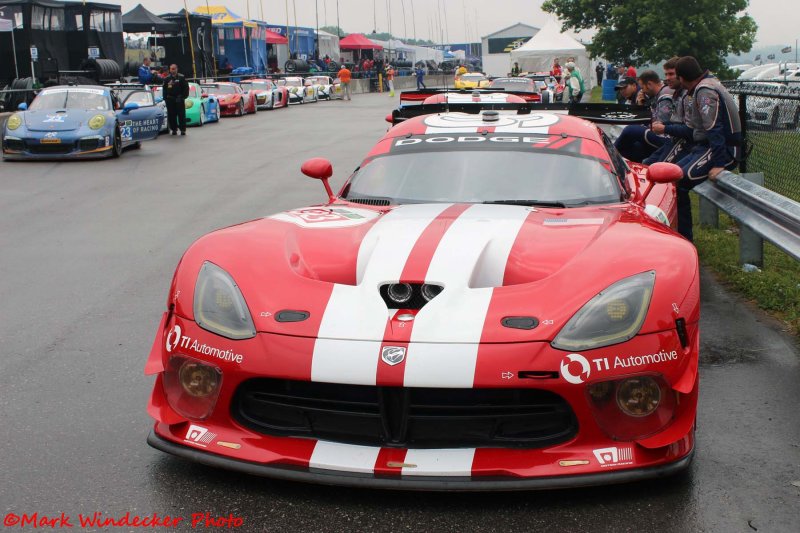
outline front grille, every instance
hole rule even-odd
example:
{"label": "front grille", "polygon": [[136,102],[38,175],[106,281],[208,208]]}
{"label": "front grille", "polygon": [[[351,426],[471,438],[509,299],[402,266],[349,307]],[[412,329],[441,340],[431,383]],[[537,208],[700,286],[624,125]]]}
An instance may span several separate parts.
{"label": "front grille", "polygon": [[478,447],[521,448],[539,448],[564,442],[576,435],[578,427],[574,414],[565,400],[552,392],[535,389],[452,389],[385,387],[334,384],[271,379],[254,379],[245,382],[238,388],[232,406],[232,414],[239,423],[259,433],[276,436],[308,437],[350,444],[419,448]]}
{"label": "front grille", "polygon": [[25,146],[23,141],[18,139],[5,139],[5,147],[10,150],[20,151],[24,150]]}
{"label": "front grille", "polygon": [[79,147],[80,151],[87,151],[94,150],[105,145],[101,139],[92,138],[85,139],[79,139]]}
{"label": "front grille", "polygon": [[43,144],[26,143],[26,150],[33,154],[66,154],[71,152],[74,148],[74,143]]}

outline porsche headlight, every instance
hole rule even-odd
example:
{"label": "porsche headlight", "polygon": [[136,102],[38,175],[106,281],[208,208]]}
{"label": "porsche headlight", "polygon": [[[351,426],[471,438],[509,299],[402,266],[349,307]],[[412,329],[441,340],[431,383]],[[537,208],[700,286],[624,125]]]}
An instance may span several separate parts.
{"label": "porsche headlight", "polygon": [[612,285],[594,297],[577,312],[561,330],[552,343],[553,348],[572,351],[587,350],[624,342],[634,337],[640,329],[647,315],[655,281],[655,271],[649,271],[626,278]]}
{"label": "porsche headlight", "polygon": [[20,127],[22,123],[22,119],[20,115],[14,114],[8,119],[6,123],[6,127],[10,130],[15,130]]}
{"label": "porsche headlight", "polygon": [[192,108],[194,104],[194,101],[189,99],[186,99],[185,102],[185,108],[188,109]]}
{"label": "porsche headlight", "polygon": [[219,267],[209,262],[205,262],[201,269],[196,283],[193,306],[195,320],[199,326],[213,333],[232,339],[245,339],[255,337],[256,331],[248,307],[237,285],[230,275]]}
{"label": "porsche headlight", "polygon": [[99,114],[92,117],[88,122],[89,127],[94,130],[97,130],[101,128],[105,125],[106,119],[104,115]]}

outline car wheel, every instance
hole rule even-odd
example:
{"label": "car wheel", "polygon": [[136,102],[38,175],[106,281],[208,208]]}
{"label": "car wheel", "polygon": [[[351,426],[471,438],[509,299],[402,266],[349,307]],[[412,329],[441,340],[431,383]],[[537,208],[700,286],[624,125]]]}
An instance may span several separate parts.
{"label": "car wheel", "polygon": [[542,104],[546,104],[550,103],[550,94],[549,92],[545,92],[541,94],[541,102]]}
{"label": "car wheel", "polygon": [[800,125],[800,107],[799,105],[797,109],[796,109],[794,117],[792,122],[790,126],[789,127],[790,129],[797,130]]}
{"label": "car wheel", "polygon": [[778,128],[779,122],[780,110],[778,106],[776,106],[773,111],[773,113],[771,121],[771,126],[773,130]]}
{"label": "car wheel", "polygon": [[241,99],[239,102],[238,111],[237,109],[238,116],[242,116],[245,114],[244,105],[243,101]]}
{"label": "car wheel", "polygon": [[122,154],[122,143],[121,134],[118,124],[115,128],[115,132],[113,141],[112,154],[112,158],[119,158]]}
{"label": "car wheel", "polygon": [[204,125],[205,121],[206,112],[204,107],[202,107],[201,106],[198,126],[201,127]]}
{"label": "car wheel", "polygon": [[218,122],[220,119],[220,110],[219,105],[217,105],[214,112],[215,120],[216,121]]}

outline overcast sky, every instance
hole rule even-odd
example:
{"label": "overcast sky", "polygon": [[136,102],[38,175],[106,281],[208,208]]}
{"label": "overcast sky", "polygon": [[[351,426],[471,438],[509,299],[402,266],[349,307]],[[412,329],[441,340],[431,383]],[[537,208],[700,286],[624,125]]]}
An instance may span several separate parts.
{"label": "overcast sky", "polygon": [[[539,9],[544,0],[338,0],[340,21],[343,30],[349,32],[371,33],[376,22],[378,32],[387,31],[389,27],[387,6],[391,6],[391,27],[393,35],[413,37],[428,38],[440,42],[442,31],[446,42],[476,41],[481,37],[518,22],[541,27],[550,17]],[[250,18],[264,19],[271,23],[286,24],[286,3],[289,7],[289,24],[294,25],[296,12],[297,25],[315,27],[315,3],[319,7],[319,25],[336,25],[336,0],[229,0],[225,2],[209,0],[208,5],[224,5],[241,16],[247,17],[249,7]],[[749,13],[759,25],[757,45],[792,44],[800,37],[800,25],[798,21],[798,0],[750,0]],[[177,11],[183,7],[184,0],[121,0],[122,10],[126,12],[140,3],[157,14]],[[205,5],[205,1],[185,0],[191,11],[200,5]]]}

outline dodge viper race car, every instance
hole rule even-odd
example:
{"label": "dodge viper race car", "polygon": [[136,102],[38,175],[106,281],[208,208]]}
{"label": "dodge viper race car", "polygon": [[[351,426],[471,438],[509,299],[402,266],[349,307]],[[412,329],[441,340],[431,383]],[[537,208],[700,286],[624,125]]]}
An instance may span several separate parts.
{"label": "dodge viper race car", "polygon": [[343,99],[343,94],[341,84],[338,78],[334,79],[329,76],[321,76],[310,76],[306,79],[311,82],[312,86],[317,87],[318,95],[320,99],[332,100],[333,99]]}
{"label": "dodge viper race car", "polygon": [[512,115],[489,111],[482,114],[444,113],[414,117],[388,130],[336,196],[327,182],[333,171],[328,161],[314,158],[303,165],[302,172],[323,182],[329,199],[325,204],[291,210],[207,234],[188,248],[177,266],[145,371],[157,376],[147,411],[156,421],[147,441],[155,448],[209,465],[278,478],[343,485],[436,490],[489,490],[563,487],[613,483],[667,475],[687,467],[693,455],[698,382],[699,273],[695,247],[672,230],[679,167],[664,162],[647,167],[625,163],[598,127],[578,117],[546,113]]}
{"label": "dodge viper race car", "polygon": [[256,113],[256,102],[255,95],[250,92],[246,92],[238,84],[230,82],[218,82],[214,83],[202,84],[201,88],[206,94],[216,96],[221,114],[223,116],[241,116],[250,113]]}
{"label": "dodge viper race car", "polygon": [[277,86],[273,81],[265,79],[249,79],[241,81],[239,86],[242,86],[243,90],[251,92],[255,95],[257,108],[260,109],[274,109],[288,106],[288,88]]}
{"label": "dodge viper race car", "polygon": [[454,84],[455,89],[476,89],[485,88],[490,85],[490,81],[486,76],[481,73],[467,73],[460,76],[456,76]]}
{"label": "dodge viper race car", "polygon": [[319,98],[319,87],[311,84],[311,82],[307,82],[301,77],[288,77],[283,78],[285,85],[289,92],[289,104],[301,104],[309,102],[317,102]]}
{"label": "dodge viper race car", "polygon": [[141,107],[134,101],[122,105],[114,90],[101,86],[56,86],[41,90],[28,109],[24,104],[20,104],[21,111],[13,114],[7,119],[3,133],[2,146],[4,159],[86,159],[108,157],[119,157],[126,146],[138,146],[141,141],[157,138],[164,116],[160,107],[153,105]]}

